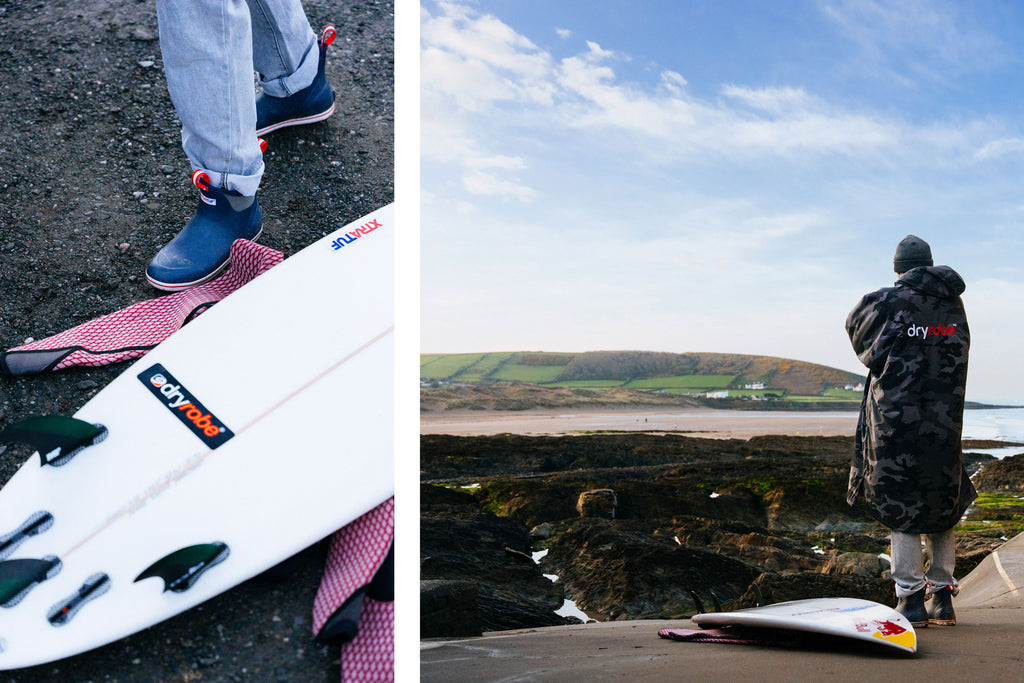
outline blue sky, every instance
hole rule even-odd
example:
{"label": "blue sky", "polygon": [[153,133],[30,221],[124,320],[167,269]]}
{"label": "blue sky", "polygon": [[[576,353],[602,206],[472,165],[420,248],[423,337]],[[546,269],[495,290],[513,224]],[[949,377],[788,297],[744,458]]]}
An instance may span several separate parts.
{"label": "blue sky", "polygon": [[894,245],[908,233],[930,241],[936,262],[954,267],[968,283],[964,298],[973,335],[968,398],[1024,403],[1024,369],[1018,340],[1024,339],[1024,65],[1024,5],[1011,2],[609,2],[484,0],[421,3],[421,347],[424,352],[629,349],[750,353],[796,358],[861,372],[842,324],[862,294],[891,284]]}

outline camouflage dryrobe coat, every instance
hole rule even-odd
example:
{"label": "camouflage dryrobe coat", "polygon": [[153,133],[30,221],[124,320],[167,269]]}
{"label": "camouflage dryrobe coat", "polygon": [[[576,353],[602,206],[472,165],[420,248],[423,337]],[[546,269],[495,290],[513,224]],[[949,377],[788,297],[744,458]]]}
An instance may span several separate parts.
{"label": "camouflage dryrobe coat", "polygon": [[960,276],[948,266],[933,266],[910,269],[894,286],[866,295],[847,318],[846,325],[854,350],[869,372],[860,413],[847,502],[852,505],[860,494],[865,497],[871,515],[893,530],[909,533],[936,533],[952,528],[977,495],[962,465],[961,435],[970,334],[963,305],[959,297],[966,287]]}

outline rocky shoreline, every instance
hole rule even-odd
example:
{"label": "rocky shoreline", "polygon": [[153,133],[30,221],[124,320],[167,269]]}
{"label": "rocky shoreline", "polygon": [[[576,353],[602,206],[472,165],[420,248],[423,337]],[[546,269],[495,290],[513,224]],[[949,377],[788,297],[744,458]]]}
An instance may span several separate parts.
{"label": "rocky shoreline", "polygon": [[[850,508],[844,500],[854,438],[847,436],[760,436],[747,439],[710,439],[674,434],[615,433],[555,437],[503,434],[481,437],[421,436],[421,637],[468,636],[485,631],[575,623],[552,613],[567,598],[596,620],[677,619],[718,603],[728,609],[792,599],[844,595],[895,604],[887,563],[888,530],[868,516],[862,504]],[[1018,532],[1016,493],[1024,488],[1024,454],[999,461],[989,455],[968,453],[971,448],[993,447],[991,443],[965,442],[966,461],[983,496],[960,525],[956,574],[963,577],[1000,543]],[[547,549],[539,564],[532,562],[531,552]],[[559,576],[553,583],[544,574]]]}

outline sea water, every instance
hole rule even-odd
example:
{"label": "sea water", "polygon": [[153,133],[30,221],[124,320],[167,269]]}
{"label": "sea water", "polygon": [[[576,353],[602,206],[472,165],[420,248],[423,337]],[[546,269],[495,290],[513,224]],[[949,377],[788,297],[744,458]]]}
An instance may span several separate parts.
{"label": "sea water", "polygon": [[[1005,408],[1001,409],[983,409],[965,410],[962,439],[989,440],[1024,443],[1024,408]],[[967,450],[971,452],[984,453],[1000,458],[1024,452],[1024,446],[1009,446],[1008,447],[979,449],[973,448]]]}
{"label": "sea water", "polygon": [[964,422],[963,439],[990,439],[1006,441],[1024,442],[1024,408],[1013,408],[987,409],[969,409],[964,411]]}

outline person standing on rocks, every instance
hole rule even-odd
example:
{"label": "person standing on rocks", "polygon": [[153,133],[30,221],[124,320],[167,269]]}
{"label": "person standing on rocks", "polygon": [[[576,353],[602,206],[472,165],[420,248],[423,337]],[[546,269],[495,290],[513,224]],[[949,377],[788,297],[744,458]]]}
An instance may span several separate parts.
{"label": "person standing on rocks", "polygon": [[[156,0],[160,43],[170,97],[182,122],[182,143],[193,169],[192,180],[201,193],[194,218],[147,264],[147,281],[156,288],[169,291],[182,290],[210,280],[228,263],[230,247],[236,238],[255,240],[262,232],[262,217],[256,195],[264,169],[260,136],[285,126],[306,124],[326,119],[334,112],[334,95],[325,78],[325,51],[335,35],[333,27],[327,27],[318,41],[298,0]],[[258,71],[263,91],[256,97],[252,71]]]}
{"label": "person standing on rocks", "polygon": [[[869,371],[859,417],[847,499],[850,506],[863,494],[870,514],[892,530],[892,571],[898,603],[897,609],[915,626],[956,625],[952,599],[959,591],[954,574],[955,557],[953,528],[977,495],[963,466],[961,441],[970,334],[961,295],[965,288],[964,280],[949,266],[934,266],[929,244],[910,234],[897,245],[894,261],[897,283],[864,296],[849,315],[845,324],[855,353]],[[920,536],[924,535],[929,564],[925,572]]]}

